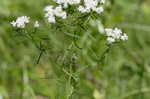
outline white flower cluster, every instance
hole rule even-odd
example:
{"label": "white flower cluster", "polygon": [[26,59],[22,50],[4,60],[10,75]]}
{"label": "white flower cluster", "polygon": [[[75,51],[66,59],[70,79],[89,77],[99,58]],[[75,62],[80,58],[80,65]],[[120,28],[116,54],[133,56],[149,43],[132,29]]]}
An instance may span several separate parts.
{"label": "white flower cluster", "polygon": [[49,23],[55,23],[56,22],[55,17],[55,16],[60,17],[63,19],[66,19],[67,17],[67,13],[64,11],[63,10],[61,5],[57,6],[59,7],[54,8],[53,6],[49,5],[50,6],[46,6],[44,10],[46,11],[45,16],[48,20]]}
{"label": "white flower cluster", "polygon": [[84,6],[80,5],[78,9],[81,13],[88,13],[92,11],[94,11],[100,14],[104,11],[103,7],[99,6],[101,7],[98,7],[99,2],[101,4],[105,3],[105,0],[84,0]]}
{"label": "white flower cluster", "polygon": [[20,16],[22,17],[19,17],[15,20],[17,21],[13,21],[10,23],[14,26],[13,27],[21,28],[25,28],[26,24],[30,22],[29,21],[30,17],[24,16]]}
{"label": "white flower cluster", "polygon": [[59,18],[65,19],[67,18],[67,14],[63,9],[63,8],[67,8],[69,4],[70,5],[79,5],[78,10],[82,13],[89,13],[90,11],[94,11],[100,14],[101,13],[104,11],[103,7],[97,5],[102,4],[106,3],[105,2],[105,0],[84,0],[84,5],[80,5],[81,1],[82,0],[55,0],[55,1],[58,5],[55,9],[53,5],[46,6],[44,10],[46,13],[45,12],[45,17],[47,18],[49,23],[55,23],[56,21],[56,17],[61,17]]}
{"label": "white flower cluster", "polygon": [[[19,17],[14,21],[11,22],[11,25],[14,27],[18,28],[22,28],[22,29],[26,27],[26,24],[30,22],[30,17],[24,16],[20,16],[22,17]],[[36,28],[38,28],[40,26],[38,21],[35,21],[34,26]]]}
{"label": "white flower cluster", "polygon": [[74,5],[79,4],[81,0],[56,0],[56,3],[62,5],[63,5],[64,8],[67,8],[69,4],[70,5]]}
{"label": "white flower cluster", "polygon": [[116,28],[114,29],[110,28],[106,28],[105,31],[106,34],[108,38],[107,39],[108,43],[110,44],[120,40],[124,41],[128,40],[128,36],[124,33],[123,33],[121,29]]}

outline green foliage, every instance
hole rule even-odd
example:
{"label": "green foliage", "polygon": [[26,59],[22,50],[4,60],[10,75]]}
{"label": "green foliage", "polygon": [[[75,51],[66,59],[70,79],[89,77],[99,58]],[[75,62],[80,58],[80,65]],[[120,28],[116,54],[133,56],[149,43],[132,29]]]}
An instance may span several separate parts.
{"label": "green foliage", "polygon": [[[58,23],[54,25],[49,25],[43,18],[44,13],[43,8],[47,5],[51,3],[51,0],[29,0],[31,1],[23,0],[1,0],[0,7],[0,83],[0,97],[4,97],[4,99],[149,99],[150,85],[150,46],[150,11],[150,2],[147,0],[107,0],[105,7],[105,12],[100,16],[94,13],[90,14],[90,16],[76,12],[69,16],[67,20],[58,19]],[[115,44],[110,47],[106,45],[105,37],[98,32],[98,28],[96,24],[100,25],[100,21],[106,27],[120,27],[128,34],[129,38],[127,42],[119,44]],[[42,26],[37,30],[36,34],[31,34],[33,33],[26,34],[15,32],[13,28],[9,24],[15,17],[25,15],[31,16],[32,19],[40,21]],[[73,12],[72,7],[68,12]],[[42,49],[38,48],[42,44]],[[31,26],[27,27],[31,29]]]}

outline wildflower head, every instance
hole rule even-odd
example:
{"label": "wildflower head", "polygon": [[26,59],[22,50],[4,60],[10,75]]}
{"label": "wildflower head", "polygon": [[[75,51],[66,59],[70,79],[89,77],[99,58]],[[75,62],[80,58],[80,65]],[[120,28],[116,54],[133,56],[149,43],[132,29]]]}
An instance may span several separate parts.
{"label": "wildflower head", "polygon": [[105,31],[106,36],[108,37],[107,40],[109,44],[116,42],[121,40],[124,41],[128,40],[128,36],[124,33],[123,33],[121,29],[116,28],[114,29],[110,28],[106,28]]}
{"label": "wildflower head", "polygon": [[24,16],[20,16],[22,17],[19,17],[15,20],[17,21],[12,21],[11,23],[13,27],[21,28],[25,28],[26,24],[30,22],[29,21],[30,17]]}
{"label": "wildflower head", "polygon": [[60,5],[54,8],[53,6],[49,5],[50,6],[46,6],[44,10],[45,10],[46,14],[45,12],[45,17],[47,18],[49,23],[55,23],[56,21],[56,17],[61,17],[59,18],[66,19],[67,17],[67,13],[64,11],[63,10],[62,6]]}

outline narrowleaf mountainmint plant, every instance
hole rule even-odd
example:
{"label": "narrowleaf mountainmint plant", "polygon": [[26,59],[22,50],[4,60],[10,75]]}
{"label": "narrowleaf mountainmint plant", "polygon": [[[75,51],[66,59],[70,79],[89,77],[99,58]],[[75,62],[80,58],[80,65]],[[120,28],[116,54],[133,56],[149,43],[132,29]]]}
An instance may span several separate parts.
{"label": "narrowleaf mountainmint plant", "polygon": [[[54,27],[57,22],[58,24],[57,20],[75,20],[72,18],[73,13],[78,14],[79,14],[79,18],[78,16],[76,20],[82,20],[83,17],[84,19],[85,23],[79,23],[72,25],[75,27],[80,27],[85,31],[89,30],[83,26],[83,24],[88,24],[89,18],[93,17],[92,16],[92,14],[96,14],[96,12],[99,16],[104,10],[103,5],[105,4],[105,0],[56,0],[54,1],[55,5],[49,5],[44,8],[45,13],[44,17],[45,17],[49,24],[54,24]],[[116,29],[108,28],[107,28],[103,30],[106,33],[102,33],[108,38],[106,40],[108,44],[111,44],[117,42],[124,41],[128,40],[128,36],[124,33],[123,33],[121,29],[115,28]],[[16,19],[16,21],[12,21],[11,23],[13,27],[20,29],[25,29],[26,31],[26,25],[30,23],[30,17],[26,16],[21,16]],[[38,28],[40,27],[39,22],[40,21],[35,21],[33,25],[34,28]],[[70,9],[71,9],[73,8],[72,12],[70,14]],[[76,32],[77,29],[71,31]],[[63,25],[68,24],[66,23],[62,23]],[[32,40],[34,37],[35,36],[32,36]],[[72,19],[68,19],[70,18],[70,15]],[[87,23],[86,22],[87,20]]]}
{"label": "narrowleaf mountainmint plant", "polygon": [[[79,17],[74,21],[78,20],[82,20],[82,18],[85,19],[83,23],[79,23],[72,25],[75,27],[80,27],[85,31],[89,30],[83,26],[83,24],[88,24],[89,18],[91,18],[93,13],[94,15],[95,13],[95,12],[99,15],[100,13],[101,15],[104,10],[103,5],[105,4],[105,0],[56,0],[54,1],[55,5],[49,5],[44,8],[45,13],[44,17],[45,17],[49,24],[54,24],[54,27],[57,22],[58,24],[57,20],[67,20],[71,17],[72,18],[73,13],[78,14],[79,14]],[[106,40],[108,44],[111,44],[117,42],[124,41],[128,40],[128,36],[124,33],[123,33],[121,29],[116,28],[114,29],[110,28],[106,28],[105,30],[104,28],[104,34],[107,38]],[[26,25],[30,23],[30,17],[26,16],[21,16],[16,19],[16,21],[12,21],[11,23],[13,27],[20,29],[25,29],[26,31]],[[33,25],[34,28],[38,28],[40,27],[39,22],[40,21],[35,21]],[[71,31],[76,32],[77,29]],[[70,9],[71,9],[73,8],[73,10],[71,10],[71,13],[70,13]],[[65,25],[67,23],[61,23]],[[32,36],[32,40],[34,37],[35,36]],[[75,20],[73,19],[72,19],[70,19],[71,20]],[[76,43],[75,45],[77,45]],[[87,20],[87,23],[86,22]]]}
{"label": "narrowleaf mountainmint plant", "polygon": [[[40,54],[38,58],[38,63],[43,53],[44,53],[49,49],[45,49],[50,46],[42,43],[50,39],[41,37],[38,38],[35,33],[40,31],[37,30],[40,28],[45,28],[45,26],[50,27],[49,31],[52,33],[57,33],[57,35],[67,34],[67,36],[69,35],[72,39],[68,41],[66,41],[70,43],[69,48],[66,49],[63,56],[61,52],[60,52],[62,56],[58,56],[54,62],[59,64],[62,68],[62,72],[66,74],[68,78],[69,82],[71,86],[70,93],[68,96],[69,97],[74,93],[77,85],[78,78],[75,73],[76,73],[76,63],[78,59],[77,54],[77,53],[81,52],[82,54],[79,55],[84,56],[90,48],[91,53],[92,51],[95,57],[96,56],[97,63],[102,62],[105,58],[106,52],[107,54],[109,50],[114,43],[118,43],[119,42],[128,40],[128,36],[124,33],[123,33],[121,29],[115,28],[103,28],[103,30],[98,29],[100,33],[104,36],[105,44],[107,47],[101,55],[97,55],[97,53],[92,49],[91,42],[86,41],[89,43],[87,45],[83,43],[84,39],[88,36],[84,36],[81,41],[83,46],[81,48],[79,45],[77,41],[78,40],[84,35],[81,34],[86,34],[98,41],[96,37],[101,36],[101,35],[97,33],[95,37],[95,39],[90,33],[86,33],[90,31],[93,32],[89,25],[90,21],[97,20],[99,16],[103,13],[104,9],[105,0],[53,0],[51,5],[46,6],[44,9],[44,13],[43,17],[46,22],[41,22],[41,20],[32,21],[30,17],[26,16],[22,16],[17,18],[16,20],[11,22],[11,24],[15,29],[23,34],[31,40],[32,40],[36,47],[40,50]],[[84,46],[88,46],[85,52],[82,52],[82,49],[84,49]],[[57,42],[52,42],[57,45]],[[79,50],[74,50],[76,48]],[[90,59],[87,61],[91,61]],[[77,34],[80,33],[80,35]],[[64,36],[62,38],[66,36],[62,35]],[[52,35],[54,34],[49,34]]]}

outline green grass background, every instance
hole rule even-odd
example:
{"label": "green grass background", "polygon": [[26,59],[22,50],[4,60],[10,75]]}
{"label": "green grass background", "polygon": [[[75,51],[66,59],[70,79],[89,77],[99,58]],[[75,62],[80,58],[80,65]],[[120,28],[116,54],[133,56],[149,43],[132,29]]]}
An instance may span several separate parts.
{"label": "green grass background", "polygon": [[[11,27],[10,22],[11,21],[18,16],[26,15],[31,16],[32,19],[42,22],[44,11],[43,13],[43,8],[51,2],[51,0],[0,0],[0,97],[3,97],[3,99],[67,99],[71,95],[70,99],[150,99],[150,0],[107,0],[106,9],[105,13],[98,19],[107,27],[119,27],[123,29],[123,31],[127,33],[129,37],[128,41],[122,44],[114,45],[109,52],[106,58],[105,62],[101,67],[97,63],[95,57],[101,55],[105,48],[102,42],[98,39],[93,38],[99,35],[96,31],[92,32],[93,37],[89,37],[87,33],[82,34],[82,37],[77,41],[78,45],[85,48],[81,52],[78,48],[72,47],[71,42],[72,38],[69,36],[61,34],[61,31],[55,31],[51,30],[47,27],[41,31],[41,35],[47,34],[46,36],[52,39],[45,44],[49,50],[42,56],[39,64],[36,64],[36,62],[40,52],[31,41],[23,37],[16,36]],[[77,72],[69,74],[62,68],[68,68],[67,66],[61,67],[59,59],[56,63],[55,59],[58,55],[66,57],[65,58],[66,65],[74,53],[78,56],[77,63]],[[72,75],[76,79],[74,88],[70,82],[67,75]],[[66,51],[69,47],[71,51]],[[94,55],[93,51],[97,53]]]}

